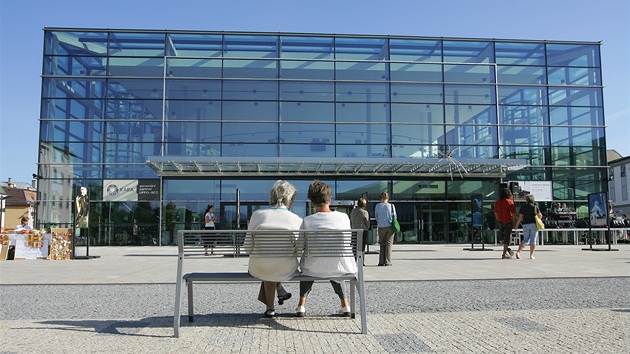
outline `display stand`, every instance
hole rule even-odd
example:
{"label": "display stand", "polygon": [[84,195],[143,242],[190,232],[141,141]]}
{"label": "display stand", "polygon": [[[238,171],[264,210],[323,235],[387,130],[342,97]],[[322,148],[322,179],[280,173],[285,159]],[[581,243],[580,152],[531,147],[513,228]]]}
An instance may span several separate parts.
{"label": "display stand", "polygon": [[[592,251],[618,251],[618,249],[611,249],[612,239],[610,224],[610,217],[607,212],[607,195],[606,191],[601,193],[593,193],[588,195],[589,219],[589,230],[588,232],[589,248],[584,248],[581,250]],[[608,247],[606,248],[593,248],[594,238],[590,237],[592,233],[592,226],[605,226],[607,230],[606,235]]]}
{"label": "display stand", "polygon": [[[485,248],[485,245],[483,231],[483,194],[476,194],[471,197],[471,221],[470,236],[471,248],[464,248],[464,250],[473,251],[493,251],[489,248]],[[475,235],[478,233],[480,237],[481,248],[475,248],[474,241]]]}

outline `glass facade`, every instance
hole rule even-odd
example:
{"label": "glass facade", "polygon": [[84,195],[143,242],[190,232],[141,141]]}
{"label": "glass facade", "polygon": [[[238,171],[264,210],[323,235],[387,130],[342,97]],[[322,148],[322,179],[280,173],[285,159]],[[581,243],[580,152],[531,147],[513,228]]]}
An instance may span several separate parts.
{"label": "glass facade", "polygon": [[[455,159],[524,159],[530,167],[506,175],[505,180],[553,181],[553,199],[578,207],[586,203],[587,194],[606,189],[606,152],[599,43],[316,34],[62,29],[46,28],[43,56],[39,170],[40,202],[37,216],[40,226],[71,227],[73,186],[89,186],[91,203],[89,234],[93,244],[172,244],[176,229],[201,227],[205,205],[214,203],[223,229],[245,223],[252,210],[267,205],[268,190],[275,179],[286,179],[297,185],[300,191],[294,212],[308,214],[306,191],[311,178],[288,172],[262,176],[183,175],[178,177],[162,177],[146,162],[156,156],[190,160],[218,157],[252,161],[258,158],[358,158],[362,159],[439,158],[449,151]],[[403,231],[397,242],[466,242],[466,231],[460,226],[468,217],[471,194],[482,193],[489,212],[500,179],[464,175],[459,178],[391,175],[377,178],[355,175],[321,178],[332,185],[336,200],[354,200],[367,192],[370,213],[381,191],[388,190],[397,206]],[[107,180],[160,180],[160,197],[154,200],[108,201],[103,191]],[[134,222],[139,226],[139,238],[131,237]],[[487,226],[493,228],[493,215],[488,215]],[[242,211],[237,214],[237,198]]]}

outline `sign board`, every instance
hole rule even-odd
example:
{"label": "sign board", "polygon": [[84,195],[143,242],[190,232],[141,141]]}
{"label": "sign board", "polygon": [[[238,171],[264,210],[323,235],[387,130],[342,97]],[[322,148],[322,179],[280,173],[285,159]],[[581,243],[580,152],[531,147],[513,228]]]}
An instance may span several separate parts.
{"label": "sign board", "polygon": [[590,226],[592,227],[599,226],[608,226],[607,203],[607,193],[603,192],[601,193],[594,193],[588,195],[588,206]]}
{"label": "sign board", "polygon": [[90,200],[89,195],[88,188],[83,186],[75,186],[75,228],[89,228],[89,212]]}
{"label": "sign board", "polygon": [[547,201],[553,201],[552,181],[518,181],[520,188],[520,192],[514,196],[514,200],[523,200],[527,194],[532,194],[536,201],[540,202]]}
{"label": "sign board", "polygon": [[120,180],[104,180],[103,189],[103,200],[111,202],[144,201],[158,201],[160,196],[160,179],[128,180]]}
{"label": "sign board", "polygon": [[471,205],[472,223],[472,227],[483,227],[483,194],[476,194],[471,197]]}

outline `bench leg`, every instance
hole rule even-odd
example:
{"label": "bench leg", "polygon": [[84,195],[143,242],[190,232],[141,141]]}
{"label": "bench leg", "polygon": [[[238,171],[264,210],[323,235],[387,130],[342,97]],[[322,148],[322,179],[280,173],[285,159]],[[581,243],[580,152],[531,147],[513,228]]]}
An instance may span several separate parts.
{"label": "bench leg", "polygon": [[188,314],[189,322],[194,322],[194,317],[193,319],[194,314],[193,297],[193,282],[188,280],[187,282],[188,296]]}
{"label": "bench leg", "polygon": [[356,296],[355,287],[355,281],[350,281],[350,304],[351,314],[351,318],[355,318],[356,316],[356,305],[355,300]]}
{"label": "bench leg", "polygon": [[183,280],[179,279],[176,286],[175,306],[174,315],[174,336],[175,338],[179,338],[180,334],[180,313],[181,295],[182,281]]}

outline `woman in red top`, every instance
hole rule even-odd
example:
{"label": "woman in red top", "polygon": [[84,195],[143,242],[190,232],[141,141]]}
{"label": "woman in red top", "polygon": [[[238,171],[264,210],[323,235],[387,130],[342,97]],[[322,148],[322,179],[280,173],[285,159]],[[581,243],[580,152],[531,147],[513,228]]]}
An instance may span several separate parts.
{"label": "woman in red top", "polygon": [[503,188],[500,192],[500,199],[496,201],[493,209],[498,223],[499,234],[503,242],[503,250],[502,259],[511,258],[512,254],[508,248],[510,243],[511,234],[513,229],[514,220],[516,213],[515,205],[512,199],[512,194],[509,189]]}

